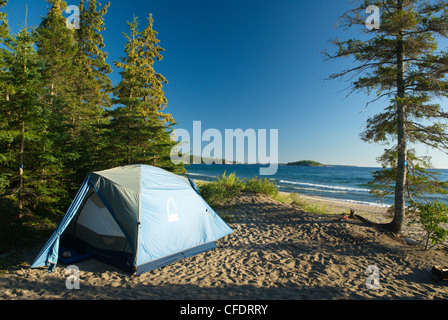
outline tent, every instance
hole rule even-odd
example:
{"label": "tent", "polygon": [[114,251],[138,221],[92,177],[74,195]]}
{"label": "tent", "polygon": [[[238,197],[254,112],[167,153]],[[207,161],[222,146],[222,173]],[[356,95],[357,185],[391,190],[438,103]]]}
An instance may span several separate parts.
{"label": "tent", "polygon": [[91,256],[101,261],[118,267],[129,273],[137,275],[216,248],[215,241],[233,232],[230,228],[199,195],[193,181],[159,168],[146,165],[130,165],[88,174],[67,212],[50,238],[40,252],[31,267],[48,267],[49,272],[53,270],[59,259],[66,264],[74,263],[78,260]]}

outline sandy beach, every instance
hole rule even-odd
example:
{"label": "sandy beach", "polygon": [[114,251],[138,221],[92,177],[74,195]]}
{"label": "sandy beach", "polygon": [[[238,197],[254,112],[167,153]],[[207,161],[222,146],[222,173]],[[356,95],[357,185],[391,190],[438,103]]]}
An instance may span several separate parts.
{"label": "sandy beach", "polygon": [[[318,201],[341,211],[336,214],[314,214],[303,211],[299,206],[284,204],[263,195],[243,194],[230,200],[216,212],[234,217],[229,224],[235,232],[219,241],[216,249],[138,276],[129,275],[116,268],[91,259],[78,263],[81,287],[77,290],[67,290],[66,281],[69,276],[64,265],[59,264],[51,274],[42,269],[30,269],[29,265],[40,249],[24,254],[24,263],[0,276],[0,299],[6,300],[15,299],[81,299],[85,300],[110,299],[133,300],[137,299],[184,300],[232,300],[237,299],[260,300],[286,300],[399,299],[448,299],[447,281],[440,280],[431,274],[430,268],[436,265],[448,266],[448,256],[445,250],[425,250],[419,245],[410,245],[402,238],[380,231],[357,220],[340,220],[341,215],[353,208],[359,213],[386,219],[386,208],[356,205],[308,197],[308,201]],[[366,271],[371,265],[378,270],[379,286],[373,288],[366,285],[369,275]]]}

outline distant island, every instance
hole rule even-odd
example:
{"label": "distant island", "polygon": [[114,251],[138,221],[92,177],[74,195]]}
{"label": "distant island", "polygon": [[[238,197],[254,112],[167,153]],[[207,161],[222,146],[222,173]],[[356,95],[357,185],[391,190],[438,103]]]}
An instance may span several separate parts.
{"label": "distant island", "polygon": [[290,162],[286,165],[291,166],[301,166],[318,167],[322,167],[326,166],[316,161],[306,160],[301,160],[303,161]]}

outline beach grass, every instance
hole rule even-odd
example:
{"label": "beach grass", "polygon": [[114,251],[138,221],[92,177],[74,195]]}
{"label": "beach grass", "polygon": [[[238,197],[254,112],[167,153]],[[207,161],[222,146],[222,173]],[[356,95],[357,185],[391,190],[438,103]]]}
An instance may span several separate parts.
{"label": "beach grass", "polygon": [[274,182],[266,178],[259,179],[257,176],[249,179],[240,179],[233,173],[227,175],[225,171],[222,176],[218,176],[216,180],[211,182],[199,181],[198,184],[202,197],[212,206],[219,207],[223,202],[244,192],[249,193],[262,194],[270,197],[280,202],[287,204],[296,205],[308,212],[319,214],[335,214],[340,213],[332,207],[327,205],[306,199],[302,196],[296,193],[290,193],[280,192]]}
{"label": "beach grass", "polygon": [[315,203],[317,202],[307,200],[302,196],[296,193],[289,193],[279,192],[277,195],[273,196],[273,199],[286,204],[296,205],[306,211],[310,213],[323,214],[334,214],[338,213],[331,207],[323,204]]}
{"label": "beach grass", "polygon": [[233,173],[227,175],[225,171],[222,176],[217,177],[216,181],[209,182],[199,181],[198,186],[202,197],[212,206],[218,205],[224,201],[245,192],[268,195],[269,196],[274,197],[278,195],[279,191],[277,187],[273,182],[266,178],[264,179],[259,179],[256,177],[249,179],[240,179]]}

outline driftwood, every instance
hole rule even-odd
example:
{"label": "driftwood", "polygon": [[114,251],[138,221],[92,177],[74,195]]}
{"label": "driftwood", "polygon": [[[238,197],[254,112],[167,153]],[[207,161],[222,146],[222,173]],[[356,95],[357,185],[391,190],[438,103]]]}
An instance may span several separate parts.
{"label": "driftwood", "polygon": [[370,221],[367,219],[359,215],[355,214],[355,210],[351,209],[349,214],[342,217],[338,219],[338,221],[347,220],[358,220],[369,226],[371,226],[379,228],[386,230],[388,225],[386,224],[377,223]]}

